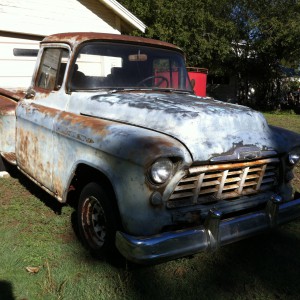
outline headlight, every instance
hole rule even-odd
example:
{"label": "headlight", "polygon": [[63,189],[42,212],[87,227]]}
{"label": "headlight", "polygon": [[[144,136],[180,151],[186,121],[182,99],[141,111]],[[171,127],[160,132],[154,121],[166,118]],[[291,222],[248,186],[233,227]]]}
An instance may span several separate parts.
{"label": "headlight", "polygon": [[161,158],[152,164],[150,171],[150,176],[153,182],[157,184],[162,184],[166,182],[168,180],[172,173],[173,168],[173,164],[170,159],[166,158]]}
{"label": "headlight", "polygon": [[296,165],[300,160],[300,149],[295,149],[297,150],[293,150],[289,153],[288,158],[288,160],[291,166],[292,165]]}

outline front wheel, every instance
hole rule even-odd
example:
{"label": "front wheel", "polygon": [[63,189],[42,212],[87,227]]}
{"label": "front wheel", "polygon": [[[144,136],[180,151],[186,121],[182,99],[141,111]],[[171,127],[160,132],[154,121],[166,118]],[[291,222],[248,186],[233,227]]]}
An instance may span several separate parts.
{"label": "front wheel", "polygon": [[78,221],[79,233],[83,243],[94,256],[102,258],[108,256],[115,248],[115,243],[116,223],[115,214],[113,210],[112,201],[102,186],[94,182],[91,182],[84,187],[79,198],[78,209]]}

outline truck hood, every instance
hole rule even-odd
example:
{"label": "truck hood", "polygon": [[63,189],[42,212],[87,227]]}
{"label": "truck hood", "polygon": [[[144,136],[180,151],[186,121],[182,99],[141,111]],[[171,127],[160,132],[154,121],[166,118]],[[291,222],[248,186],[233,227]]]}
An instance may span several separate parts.
{"label": "truck hood", "polygon": [[187,147],[192,156],[194,161],[206,161],[212,159],[211,158],[234,152],[236,148],[246,146],[254,146],[262,150],[275,150],[278,152],[282,152],[288,148],[286,143],[290,143],[290,138],[286,136],[286,132],[278,131],[274,128],[270,128],[262,114],[249,108],[233,104],[230,104],[208,98],[200,98],[192,95],[178,94],[172,93],[168,94],[154,93],[121,93],[115,93],[95,94],[86,99],[87,93],[76,93],[75,98],[80,97],[85,97],[84,100],[76,103],[85,103],[84,107],[80,107],[80,113],[86,115],[112,120],[145,128],[166,134],[178,140]]}

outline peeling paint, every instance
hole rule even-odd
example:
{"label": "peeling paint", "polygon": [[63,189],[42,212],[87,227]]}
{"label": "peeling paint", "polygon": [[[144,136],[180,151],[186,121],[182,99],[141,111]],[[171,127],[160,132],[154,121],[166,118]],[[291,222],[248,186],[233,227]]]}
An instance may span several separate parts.
{"label": "peeling paint", "polygon": [[80,44],[84,43],[88,41],[96,41],[94,40],[102,41],[100,40],[119,42],[140,44],[152,46],[156,46],[168,48],[182,52],[178,47],[172,44],[162,41],[133,36],[121,35],[101,33],[91,32],[73,32],[71,33],[62,33],[51,35],[45,38],[41,43],[64,43],[68,44],[73,48],[77,47]]}
{"label": "peeling paint", "polygon": [[17,103],[17,102],[11,99],[6,96],[0,94],[0,152],[5,153],[15,152],[15,127],[16,125],[15,110]]}
{"label": "peeling paint", "polygon": [[[261,113],[259,113],[249,108],[204,98],[196,98],[196,96],[176,94],[150,94],[137,92],[133,94],[116,93],[112,95],[108,94],[95,94],[86,99],[86,93],[73,93],[70,100],[70,106],[75,112],[100,118],[117,121],[145,128],[166,134],[178,140],[185,145],[191,152],[195,161],[205,161],[209,160],[213,157],[232,152],[239,147],[252,145],[257,147],[261,150],[275,149],[279,153],[286,151],[287,143],[278,135],[274,135],[274,131],[270,129]],[[86,101],[84,107],[75,107],[75,103]]]}
{"label": "peeling paint", "polygon": [[2,96],[0,93],[0,116],[6,116],[10,115],[14,116],[15,114],[15,110],[17,103],[17,102],[5,96]]}

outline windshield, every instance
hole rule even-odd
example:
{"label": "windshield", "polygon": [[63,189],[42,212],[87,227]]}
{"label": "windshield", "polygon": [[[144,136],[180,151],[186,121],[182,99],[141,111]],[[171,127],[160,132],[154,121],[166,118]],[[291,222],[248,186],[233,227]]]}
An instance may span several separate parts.
{"label": "windshield", "polygon": [[138,89],[179,90],[192,92],[192,90],[185,66],[183,55],[175,51],[151,47],[136,45],[96,42],[84,45],[80,50],[77,57],[71,79],[71,90],[78,90],[109,89]]}

